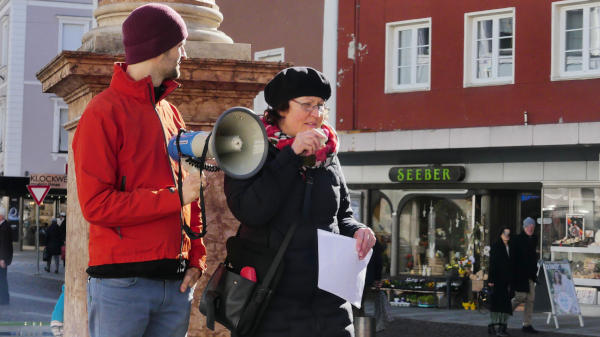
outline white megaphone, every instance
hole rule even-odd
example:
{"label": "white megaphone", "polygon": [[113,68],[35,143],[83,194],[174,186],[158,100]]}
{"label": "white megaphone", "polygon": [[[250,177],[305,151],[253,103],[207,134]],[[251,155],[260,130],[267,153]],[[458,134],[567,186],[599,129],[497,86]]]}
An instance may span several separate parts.
{"label": "white megaphone", "polygon": [[175,160],[179,159],[179,152],[184,157],[188,157],[193,160],[201,158],[208,137],[210,137],[205,158],[214,158],[219,168],[232,178],[243,179],[253,176],[261,169],[266,159],[268,150],[268,141],[264,125],[252,110],[242,107],[232,107],[219,116],[211,132],[202,131],[184,132],[179,136],[179,150],[177,144],[177,135],[169,141],[168,148],[169,155]]}

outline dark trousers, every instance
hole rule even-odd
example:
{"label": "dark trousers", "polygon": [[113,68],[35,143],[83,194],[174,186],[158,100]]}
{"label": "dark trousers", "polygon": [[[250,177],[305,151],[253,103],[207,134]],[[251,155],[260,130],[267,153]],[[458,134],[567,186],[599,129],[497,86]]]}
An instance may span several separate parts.
{"label": "dark trousers", "polygon": [[8,281],[7,283],[7,268],[1,268],[0,266],[0,304],[9,304]]}

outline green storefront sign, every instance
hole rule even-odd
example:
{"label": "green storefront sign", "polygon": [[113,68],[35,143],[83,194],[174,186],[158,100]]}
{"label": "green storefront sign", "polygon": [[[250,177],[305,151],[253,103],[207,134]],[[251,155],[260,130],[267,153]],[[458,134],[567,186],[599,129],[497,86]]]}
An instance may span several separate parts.
{"label": "green storefront sign", "polygon": [[416,167],[412,166],[410,167],[392,167],[389,172],[389,177],[392,182],[407,183],[445,183],[462,181],[465,176],[465,170],[463,166],[436,166]]}

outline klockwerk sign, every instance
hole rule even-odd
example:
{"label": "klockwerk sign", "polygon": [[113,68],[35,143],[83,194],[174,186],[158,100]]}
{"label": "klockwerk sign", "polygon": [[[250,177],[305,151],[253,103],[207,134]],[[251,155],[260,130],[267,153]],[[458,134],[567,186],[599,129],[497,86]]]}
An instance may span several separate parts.
{"label": "klockwerk sign", "polygon": [[51,189],[67,189],[67,175],[62,174],[30,174],[30,185],[49,185]]}
{"label": "klockwerk sign", "polygon": [[413,166],[407,167],[392,167],[389,171],[389,177],[392,182],[407,183],[445,183],[462,181],[465,176],[465,168],[462,166],[425,166],[423,167]]}

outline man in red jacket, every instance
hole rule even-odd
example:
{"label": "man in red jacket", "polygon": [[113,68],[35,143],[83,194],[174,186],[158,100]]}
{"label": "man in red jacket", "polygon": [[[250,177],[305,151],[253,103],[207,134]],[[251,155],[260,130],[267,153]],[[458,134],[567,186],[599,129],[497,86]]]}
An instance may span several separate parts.
{"label": "man in red jacket", "polygon": [[[180,169],[176,161],[169,159],[166,143],[185,124],[178,110],[164,99],[179,86],[174,80],[180,76],[179,64],[186,56],[184,46],[188,33],[182,17],[168,6],[160,4],[148,4],[135,9],[122,25],[126,63],[116,63],[110,87],[93,98],[81,117],[72,143],[79,201],[83,215],[90,224],[89,234],[88,301],[89,330],[91,336],[185,336],[188,328],[193,287],[205,268],[205,248],[201,240],[190,240],[181,230],[182,218],[196,233],[202,229],[199,216],[191,217],[191,205],[198,216],[197,198],[201,182],[199,174],[184,175],[182,186],[178,186],[175,179]],[[179,187],[182,191],[182,201],[178,194]]]}

